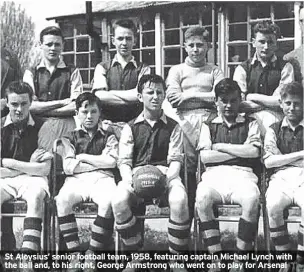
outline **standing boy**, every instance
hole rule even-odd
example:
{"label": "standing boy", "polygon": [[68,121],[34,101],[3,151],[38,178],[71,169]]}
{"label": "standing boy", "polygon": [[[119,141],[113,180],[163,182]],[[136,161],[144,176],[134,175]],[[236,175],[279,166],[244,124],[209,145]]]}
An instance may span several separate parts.
{"label": "standing boy", "polygon": [[62,59],[61,53],[63,52],[64,40],[61,30],[57,27],[51,26],[42,30],[40,34],[40,38],[42,58],[39,64],[26,70],[24,74],[23,80],[29,84],[34,90],[34,96],[31,108],[31,113],[42,118],[45,122],[42,127],[39,133],[39,145],[49,150],[52,148],[54,140],[64,135],[69,131],[75,128],[75,123],[72,117],[75,112],[75,100],[79,94],[83,91],[82,79],[79,70],[71,65],[67,65]]}
{"label": "standing boy", "polygon": [[133,46],[135,45],[135,37],[137,30],[135,25],[132,20],[125,19],[114,22],[113,27],[113,33],[112,42],[116,49],[116,54],[112,60],[108,62],[98,64],[95,68],[92,91],[100,98],[105,116],[105,119],[108,119],[113,122],[127,122],[137,117],[142,110],[142,107],[137,98],[137,84],[142,75],[146,74],[150,74],[150,67],[143,63],[136,61],[132,53]]}
{"label": "standing boy", "polygon": [[298,233],[298,251],[296,271],[304,271],[304,215],[303,211],[304,207],[304,160],[303,137],[303,128],[304,124],[303,117],[303,87],[297,81],[286,85],[281,91],[280,97],[280,105],[284,114],[283,120],[272,125],[267,131],[265,136],[264,147],[265,152],[264,159],[266,167],[274,170],[274,174],[271,176],[266,196],[270,228],[270,235],[277,251],[286,251],[290,250],[289,240],[287,226],[284,220],[283,211],[289,206],[294,204],[300,206],[302,213],[302,218]]}
{"label": "standing boy", "polygon": [[254,36],[253,41],[253,46],[256,50],[256,51],[253,57],[245,61],[237,67],[234,73],[233,79],[237,81],[242,91],[243,98],[246,100],[246,105],[253,110],[257,111],[254,115],[259,124],[262,135],[265,135],[265,129],[275,122],[281,120],[283,116],[280,108],[279,107],[279,93],[283,85],[294,81],[294,70],[291,63],[287,63],[275,55],[275,51],[277,50],[277,39],[280,38],[280,28],[275,24],[269,21],[263,21],[256,24],[253,29]]}
{"label": "standing boy", "polygon": [[[118,142],[114,135],[105,131],[98,126],[101,115],[101,109],[100,100],[92,93],[85,92],[77,97],[76,102],[76,117],[79,122],[79,127],[72,131],[64,142],[69,141],[65,144],[65,153],[63,163],[64,172],[68,176],[56,199],[59,225],[60,230],[67,248],[74,256],[74,262],[70,265],[78,271],[76,266],[79,261],[80,247],[76,220],[72,209],[75,204],[90,199],[98,205],[98,214],[92,226],[92,236],[89,249],[86,254],[91,255],[95,252],[101,250],[108,250],[112,237],[114,219],[111,206],[111,199],[116,187],[112,171],[116,166],[116,162],[118,155]],[[89,255],[86,259],[85,270],[89,272],[90,262],[93,262],[92,267],[96,266],[93,260]]]}
{"label": "standing boy", "polygon": [[[242,215],[239,221],[236,248],[241,251],[252,250],[253,246],[253,242],[257,232],[257,223],[259,211],[259,190],[257,186],[258,178],[253,172],[253,168],[258,165],[259,161],[261,143],[258,125],[256,121],[239,114],[239,110],[241,101],[241,91],[237,83],[231,79],[222,79],[215,87],[215,100],[218,111],[218,115],[214,119],[210,118],[207,122],[202,125],[198,149],[200,152],[202,162],[205,164],[206,170],[202,175],[202,180],[198,185],[196,196],[196,205],[200,221],[200,229],[205,244],[210,253],[216,254],[221,251],[219,224],[215,219],[213,210],[213,206],[217,204],[238,204],[242,206]],[[240,268],[245,268],[239,265]]]}
{"label": "standing boy", "polygon": [[214,87],[224,76],[222,72],[217,66],[206,63],[206,57],[209,47],[209,36],[208,31],[203,27],[198,26],[188,28],[185,34],[185,49],[188,55],[184,63],[173,66],[170,70],[166,81],[167,85],[167,98],[173,108],[177,108],[178,121],[186,137],[184,137],[184,147],[187,152],[187,159],[188,177],[191,182],[189,184],[189,197],[190,213],[192,213],[194,206],[195,194],[196,188],[195,177],[197,162],[196,148],[198,141],[201,125],[210,115],[212,111],[215,112],[214,101]]}
{"label": "standing boy", "polygon": [[138,86],[138,98],[143,104],[143,111],[139,116],[128,123],[123,129],[119,145],[119,158],[118,165],[122,178],[118,185],[112,204],[117,230],[120,234],[126,250],[139,251],[143,245],[140,222],[136,217],[132,208],[137,203],[144,205],[144,201],[137,196],[132,185],[132,178],[136,171],[145,165],[153,165],[166,175],[166,179],[168,190],[168,199],[170,210],[170,217],[168,230],[169,250],[175,254],[187,250],[188,244],[190,226],[188,209],[187,194],[179,176],[183,158],[182,134],[180,128],[176,126],[176,122],[165,116],[161,108],[165,97],[165,82],[159,75],[144,75],[140,80]]}
{"label": "standing boy", "polygon": [[0,183],[1,201],[1,205],[5,202],[12,199],[24,199],[27,203],[27,214],[24,220],[23,240],[21,250],[31,252],[39,252],[40,248],[41,235],[44,200],[49,193],[47,176],[50,170],[52,154],[37,148],[38,134],[40,126],[34,120],[29,112],[32,100],[33,90],[27,83],[17,81],[13,81],[7,86],[6,93],[7,105],[9,110],[9,114],[1,119],[1,178]]}

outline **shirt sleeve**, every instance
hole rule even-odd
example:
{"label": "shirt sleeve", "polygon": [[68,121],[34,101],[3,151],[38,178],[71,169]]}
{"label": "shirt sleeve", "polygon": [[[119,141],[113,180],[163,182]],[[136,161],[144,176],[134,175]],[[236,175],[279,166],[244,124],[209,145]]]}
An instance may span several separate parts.
{"label": "shirt sleeve", "polygon": [[116,160],[117,162],[118,156],[118,142],[115,136],[113,135],[111,135],[107,140],[106,145],[103,151],[102,150],[102,155],[105,155],[110,156]]}
{"label": "shirt sleeve", "polygon": [[122,130],[120,139],[119,144],[119,153],[118,162],[118,166],[119,168],[121,164],[126,164],[130,166],[132,169],[133,163],[133,155],[134,141],[132,132],[131,128],[127,123]]}
{"label": "shirt sleeve", "polygon": [[33,73],[29,70],[27,70],[29,69],[25,70],[23,77],[23,82],[24,82],[30,85],[33,90],[33,91],[35,95],[36,91],[34,85],[34,77]]}
{"label": "shirt sleeve", "polygon": [[92,91],[101,90],[108,90],[108,86],[106,76],[106,71],[102,65],[101,64],[97,64],[97,65],[94,72],[93,82]]}
{"label": "shirt sleeve", "polygon": [[83,92],[83,85],[82,78],[80,72],[78,68],[76,68],[71,75],[70,79],[71,85],[71,93],[70,98],[74,100],[75,99]]}
{"label": "shirt sleeve", "polygon": [[237,82],[244,96],[247,92],[247,82],[246,80],[247,76],[246,72],[242,66],[240,65],[238,65],[234,71],[233,80]]}
{"label": "shirt sleeve", "polygon": [[213,70],[213,81],[214,79],[212,91],[214,93],[215,86],[223,79],[224,79],[224,75],[221,69],[217,67]]}
{"label": "shirt sleeve", "polygon": [[265,137],[264,140],[264,153],[263,158],[264,160],[268,158],[269,156],[274,155],[280,155],[281,153],[281,152],[277,146],[277,138],[275,132],[272,128],[268,128],[266,131]]}
{"label": "shirt sleeve", "polygon": [[63,169],[66,175],[73,175],[74,171],[74,170],[80,162],[77,158],[76,160],[76,151],[74,145],[72,144],[71,135],[73,134],[69,134],[69,136],[62,138],[62,145],[61,154],[63,158]]}
{"label": "shirt sleeve", "polygon": [[288,62],[287,62],[283,68],[281,72],[281,77],[279,85],[275,90],[273,94],[275,96],[280,96],[280,92],[283,86],[290,83],[294,81],[295,78],[294,73],[294,69],[292,64]]}
{"label": "shirt sleeve", "polygon": [[181,129],[179,125],[176,125],[176,126],[172,132],[171,137],[170,135],[170,140],[168,153],[167,162],[169,164],[173,161],[177,161],[181,163],[183,163],[183,134]]}
{"label": "shirt sleeve", "polygon": [[167,89],[166,94],[169,95],[173,93],[180,93],[182,92],[180,75],[178,71],[177,66],[174,66],[170,68],[166,81],[166,83]]}
{"label": "shirt sleeve", "polygon": [[256,147],[261,148],[262,146],[261,135],[258,123],[256,120],[249,122],[248,133],[248,135],[246,140],[244,144],[250,144]]}
{"label": "shirt sleeve", "polygon": [[39,163],[47,161],[52,159],[53,157],[52,153],[49,152],[41,148],[37,148],[33,153],[31,156],[30,161],[31,162],[39,162]]}
{"label": "shirt sleeve", "polygon": [[197,148],[197,150],[211,150],[212,146],[212,143],[210,130],[208,126],[204,122],[201,127],[200,133],[199,140]]}

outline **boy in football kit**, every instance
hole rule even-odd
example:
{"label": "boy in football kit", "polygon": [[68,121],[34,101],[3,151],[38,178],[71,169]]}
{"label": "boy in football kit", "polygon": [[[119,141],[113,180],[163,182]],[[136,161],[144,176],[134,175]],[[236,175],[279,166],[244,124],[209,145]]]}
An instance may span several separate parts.
{"label": "boy in football kit", "polygon": [[[80,247],[77,224],[72,208],[77,203],[90,199],[98,205],[98,213],[92,227],[92,235],[89,248],[86,254],[92,256],[93,252],[108,249],[112,238],[114,220],[111,205],[111,199],[116,186],[113,175],[112,169],[116,167],[116,162],[118,155],[118,142],[113,134],[105,131],[98,126],[101,115],[101,109],[100,100],[92,93],[85,92],[77,97],[76,102],[76,119],[78,122],[76,129],[63,139],[64,143],[64,153],[63,165],[64,171],[67,177],[56,199],[59,227],[61,233],[67,248],[74,256],[71,271],[80,271],[76,268],[79,261]],[[88,257],[85,261],[85,271],[93,271],[88,268],[96,266],[93,259]]]}
{"label": "boy in football kit", "polygon": [[275,53],[278,47],[277,44],[277,39],[280,38],[280,29],[276,24],[269,21],[261,21],[254,26],[253,29],[254,36],[252,44],[256,51],[253,57],[245,61],[236,67],[233,77],[234,80],[237,81],[242,91],[243,97],[248,108],[256,111],[253,115],[259,123],[262,136],[264,136],[267,127],[283,118],[283,114],[279,106],[279,96],[280,90],[284,84],[287,84],[295,80],[295,75],[293,65],[279,57]]}
{"label": "boy in football kit", "polygon": [[184,140],[184,146],[187,151],[187,165],[189,181],[189,204],[190,214],[192,214],[194,209],[195,194],[196,188],[195,177],[197,161],[196,149],[198,141],[198,137],[202,122],[206,121],[212,112],[216,112],[214,105],[214,87],[220,80],[224,78],[223,72],[217,66],[206,63],[206,57],[209,47],[209,37],[208,32],[204,27],[198,26],[187,28],[184,36],[185,42],[185,49],[188,55],[183,63],[173,66],[170,70],[166,81],[167,87],[167,92],[166,96],[172,107],[177,109],[177,120],[185,135]]}
{"label": "boy in football kit", "polygon": [[168,231],[169,247],[170,252],[177,253],[187,250],[188,244],[190,225],[189,219],[187,193],[179,175],[183,159],[183,137],[180,128],[175,121],[165,115],[161,109],[165,96],[165,82],[159,75],[143,75],[138,84],[138,98],[143,104],[143,112],[136,118],[124,126],[119,144],[119,156],[118,165],[122,179],[119,183],[113,199],[112,204],[117,230],[120,234],[126,251],[139,251],[143,246],[143,238],[141,234],[141,224],[134,214],[133,208],[136,203],[140,205],[145,205],[144,201],[137,196],[132,185],[132,178],[138,169],[146,165],[153,165],[166,175],[166,179],[168,190],[168,201],[170,209],[170,215]]}
{"label": "boy in football kit", "polygon": [[289,240],[287,226],[284,221],[283,212],[287,207],[293,204],[300,206],[302,213],[301,222],[298,233],[298,251],[296,271],[304,271],[304,199],[304,161],[303,138],[303,128],[304,124],[303,117],[303,87],[300,83],[294,82],[286,85],[281,91],[280,97],[280,105],[284,113],[283,120],[272,125],[266,132],[264,143],[264,162],[266,167],[275,171],[270,178],[269,186],[266,195],[267,207],[269,216],[270,234],[272,240],[277,251],[285,251],[290,250]]}
{"label": "boy in football kit", "polygon": [[[241,91],[237,83],[231,79],[226,78],[220,81],[215,87],[215,100],[218,110],[218,114],[214,119],[210,118],[202,125],[198,147],[200,151],[201,160],[205,164],[206,170],[202,175],[202,180],[198,185],[196,196],[196,206],[200,221],[200,230],[202,233],[203,240],[209,252],[215,254],[221,251],[219,224],[215,219],[213,208],[214,204],[240,204],[242,207],[242,215],[239,221],[237,240],[237,249],[241,251],[253,249],[253,241],[257,231],[257,222],[259,210],[259,190],[257,184],[258,178],[253,171],[253,167],[259,163],[260,150],[261,144],[259,128],[256,121],[239,114],[239,109],[241,101]],[[219,268],[214,271],[220,271]]]}
{"label": "boy in football kit", "polygon": [[1,172],[0,189],[1,195],[0,199],[1,205],[5,202],[12,199],[24,199],[27,203],[27,213],[24,222],[23,240],[21,248],[22,251],[35,252],[40,251],[42,223],[44,200],[49,193],[47,176],[50,170],[52,154],[49,153],[42,149],[38,148],[38,132],[40,128],[39,123],[34,120],[29,111],[32,102],[33,90],[27,83],[16,81],[10,83],[6,89],[7,106],[9,110],[9,114],[1,119]]}

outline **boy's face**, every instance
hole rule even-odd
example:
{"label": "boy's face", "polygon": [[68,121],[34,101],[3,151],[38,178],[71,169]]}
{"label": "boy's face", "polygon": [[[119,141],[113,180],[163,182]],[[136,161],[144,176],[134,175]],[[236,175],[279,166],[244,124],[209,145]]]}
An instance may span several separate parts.
{"label": "boy's face", "polygon": [[201,63],[205,61],[207,50],[208,52],[208,43],[206,42],[202,36],[195,36],[188,38],[184,44],[185,45],[185,49],[191,61],[195,63]]}
{"label": "boy's face", "polygon": [[81,124],[85,129],[90,130],[91,130],[97,127],[101,115],[97,104],[95,103],[91,104],[90,105],[88,101],[84,101],[81,106],[76,113],[77,116],[81,123]]}
{"label": "boy's face", "polygon": [[162,84],[160,83],[154,83],[146,82],[142,91],[142,94],[138,93],[138,100],[142,102],[145,109],[149,111],[160,111],[162,107],[162,104],[165,98],[165,91]]}
{"label": "boy's face", "polygon": [[254,39],[253,40],[253,46],[256,50],[257,56],[261,59],[265,61],[267,61],[271,59],[275,53],[275,52],[277,49],[277,42],[276,35],[274,34],[264,34],[260,32],[257,32]]}
{"label": "boy's face", "polygon": [[288,120],[288,121],[294,125],[297,125],[303,118],[303,103],[302,99],[298,96],[296,95],[292,95],[288,94],[283,100],[282,98],[280,102],[280,106],[282,109],[284,114]]}
{"label": "boy's face", "polygon": [[48,35],[44,35],[46,36],[43,36],[43,40],[41,44],[41,47],[43,55],[44,58],[51,62],[55,62],[58,61],[63,49],[63,41],[61,36]]}
{"label": "boy's face", "polygon": [[23,121],[28,119],[29,115],[29,111],[31,104],[30,98],[28,93],[23,94],[9,93],[7,99],[7,105],[9,109],[9,113],[12,121],[14,123],[19,123]]}
{"label": "boy's face", "polygon": [[226,119],[231,120],[235,119],[237,116],[239,112],[239,109],[241,101],[241,97],[238,91],[234,91],[234,92],[221,96],[217,98],[216,103],[218,110],[218,112],[222,114]]}
{"label": "boy's face", "polygon": [[117,53],[118,54],[124,57],[128,57],[132,55],[131,54],[133,47],[135,43],[135,39],[133,31],[130,29],[118,26],[117,26],[114,31],[114,35],[112,38],[112,42],[116,49]]}

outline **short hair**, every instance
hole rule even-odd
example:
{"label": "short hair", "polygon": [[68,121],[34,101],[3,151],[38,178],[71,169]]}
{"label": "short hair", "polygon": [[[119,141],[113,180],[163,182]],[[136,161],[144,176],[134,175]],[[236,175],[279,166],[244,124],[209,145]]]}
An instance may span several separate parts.
{"label": "short hair", "polygon": [[216,84],[215,89],[215,96],[217,100],[219,96],[220,97],[224,97],[223,96],[231,93],[238,92],[238,93],[241,98],[241,90],[237,82],[230,78],[224,78]]}
{"label": "short hair", "polygon": [[284,100],[288,95],[292,95],[297,96],[303,101],[303,85],[300,83],[295,81],[284,85],[280,92],[281,100]]}
{"label": "short hair", "polygon": [[142,94],[142,92],[144,88],[145,83],[149,82],[152,83],[158,83],[162,84],[164,91],[166,91],[166,85],[164,80],[161,76],[153,74],[148,74],[144,75],[140,78],[137,89],[138,89],[138,93]]}
{"label": "short hair", "polygon": [[122,19],[118,20],[114,22],[112,27],[113,29],[113,34],[115,34],[115,30],[118,26],[121,27],[126,28],[132,30],[133,34],[135,35],[137,32],[137,28],[134,22],[130,19]]}
{"label": "short hair", "polygon": [[49,35],[60,36],[64,41],[64,38],[62,32],[60,28],[55,26],[51,26],[44,28],[40,33],[40,40],[41,44],[43,41],[43,37],[47,35]]}
{"label": "short hair", "polygon": [[102,111],[102,108],[100,99],[94,94],[90,92],[84,92],[77,97],[75,102],[76,106],[76,110],[78,111],[81,106],[82,106],[83,102],[88,101],[89,105],[96,104],[97,104],[98,107],[100,112]]}
{"label": "short hair", "polygon": [[254,25],[253,29],[254,37],[256,37],[256,34],[259,32],[265,34],[273,34],[275,35],[277,39],[281,37],[281,33],[280,29],[278,25],[268,20],[263,20],[265,21],[258,22],[258,23]]}
{"label": "short hair", "polygon": [[200,26],[192,26],[187,29],[184,35],[184,38],[185,42],[190,38],[196,36],[202,36],[206,42],[209,42],[209,31],[204,28],[206,27]]}
{"label": "short hair", "polygon": [[5,95],[6,99],[8,99],[8,95],[12,93],[15,93],[19,95],[22,94],[27,94],[29,95],[29,99],[32,103],[33,94],[34,94],[32,87],[27,83],[22,81],[12,81],[7,87],[5,91]]}

